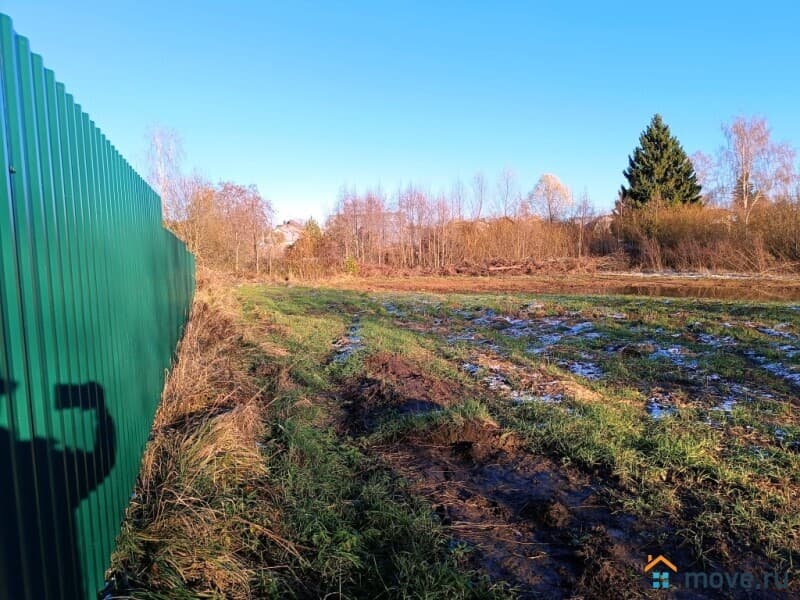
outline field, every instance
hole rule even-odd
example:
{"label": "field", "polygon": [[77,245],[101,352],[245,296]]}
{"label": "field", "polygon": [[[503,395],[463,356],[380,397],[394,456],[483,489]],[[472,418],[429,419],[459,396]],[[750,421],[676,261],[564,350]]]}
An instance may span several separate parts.
{"label": "field", "polygon": [[[194,597],[373,597],[452,598],[456,597],[585,598],[660,597],[643,570],[648,554],[667,556],[679,569],[672,586],[679,588],[683,571],[730,572],[775,573],[780,588],[788,571],[789,589],[772,589],[766,597],[796,597],[800,575],[800,418],[800,307],[793,303],[522,293],[419,293],[406,291],[278,287],[249,284],[203,296],[192,322],[217,328],[213,334],[188,333],[196,364],[180,362],[172,376],[185,378],[169,388],[145,465],[138,498],[133,502],[113,566],[129,574],[143,597]],[[744,590],[679,590],[680,597],[749,597]]]}
{"label": "field", "polygon": [[486,293],[551,294],[555,292],[572,295],[639,295],[651,297],[682,297],[727,300],[746,299],[764,301],[779,301],[800,300],[800,278],[783,275],[770,276],[734,274],[696,274],[609,272],[582,273],[576,272],[553,273],[520,276],[489,275],[485,276],[427,276],[415,274],[404,276],[381,276],[326,278],[314,283],[322,287],[360,291],[410,291],[442,294],[459,293]]}

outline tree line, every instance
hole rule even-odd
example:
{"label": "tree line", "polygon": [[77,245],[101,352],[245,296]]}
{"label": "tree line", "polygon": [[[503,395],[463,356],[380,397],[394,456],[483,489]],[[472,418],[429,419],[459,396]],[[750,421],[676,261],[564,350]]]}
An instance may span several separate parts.
{"label": "tree line", "polygon": [[623,173],[625,180],[611,214],[599,215],[585,192],[577,196],[554,173],[543,174],[531,190],[523,191],[514,172],[506,168],[491,183],[483,173],[477,173],[467,182],[456,180],[448,191],[434,193],[413,183],[388,194],[381,187],[363,190],[342,187],[333,210],[323,224],[308,220],[299,240],[288,246],[274,229],[272,205],[254,187],[230,183],[212,184],[197,176],[185,177],[180,172],[181,146],[174,132],[156,131],[151,138],[151,181],[162,195],[165,224],[187,243],[200,262],[216,268],[285,277],[321,277],[329,274],[416,271],[446,274],[522,269],[625,268],[760,271],[772,269],[796,269],[800,261],[800,179],[795,168],[795,151],[789,144],[776,142],[765,119],[738,117],[722,126],[723,143],[713,156],[699,153],[689,156],[660,115],[655,115],[641,134]]}

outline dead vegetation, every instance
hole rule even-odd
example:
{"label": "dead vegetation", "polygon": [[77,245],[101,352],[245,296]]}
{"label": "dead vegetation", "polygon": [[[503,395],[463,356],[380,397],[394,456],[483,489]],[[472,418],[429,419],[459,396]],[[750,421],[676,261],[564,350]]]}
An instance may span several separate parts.
{"label": "dead vegetation", "polygon": [[297,554],[295,547],[276,532],[273,524],[279,521],[273,498],[274,491],[266,484],[267,467],[258,444],[263,435],[265,410],[269,402],[248,372],[241,350],[242,338],[230,316],[200,299],[194,305],[177,360],[166,385],[149,444],[143,458],[140,477],[113,560],[113,569],[127,578],[134,587],[145,587],[155,593],[184,588],[203,589],[224,598],[248,598],[257,562],[274,563],[274,557],[262,547],[265,538],[288,554]]}

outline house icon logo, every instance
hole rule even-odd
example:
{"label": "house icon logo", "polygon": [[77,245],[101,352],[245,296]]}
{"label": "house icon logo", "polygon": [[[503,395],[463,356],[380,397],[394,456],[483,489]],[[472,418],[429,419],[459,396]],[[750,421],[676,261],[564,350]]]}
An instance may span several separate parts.
{"label": "house icon logo", "polygon": [[[650,572],[652,577],[652,589],[670,589],[670,572],[667,568],[674,573],[678,571],[677,567],[663,555],[659,555],[653,559],[652,555],[648,555],[647,559],[647,563],[644,569],[645,574]],[[659,570],[652,570],[657,567]]]}

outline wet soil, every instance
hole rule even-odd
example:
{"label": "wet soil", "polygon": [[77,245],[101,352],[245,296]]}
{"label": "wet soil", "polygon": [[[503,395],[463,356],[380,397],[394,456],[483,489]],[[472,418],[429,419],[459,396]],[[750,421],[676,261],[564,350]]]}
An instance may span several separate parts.
{"label": "wet soil", "polygon": [[613,512],[603,498],[602,488],[588,476],[560,466],[549,458],[527,455],[516,439],[490,422],[469,421],[458,428],[444,427],[412,436],[403,443],[382,450],[383,455],[396,472],[413,483],[417,491],[430,500],[443,525],[449,528],[454,538],[472,549],[472,562],[494,580],[505,583],[523,598],[568,598],[576,595],[596,598],[645,597],[639,566],[647,545],[645,536],[635,532],[637,521],[629,515]]}
{"label": "wet soil", "polygon": [[[522,598],[648,598],[647,583],[641,571],[643,556],[667,551],[689,563],[686,552],[655,539],[659,533],[642,527],[634,517],[612,507],[606,481],[560,464],[550,457],[530,454],[523,441],[490,420],[470,419],[440,423],[423,429],[410,429],[398,440],[372,448],[396,474],[410,482],[415,492],[429,500],[442,525],[449,530],[455,543],[463,545],[473,566]],[[401,357],[381,353],[367,360],[369,376],[355,383],[345,396],[346,429],[356,436],[373,432],[380,420],[415,411],[440,410],[456,401],[464,391],[431,379]]]}
{"label": "wet soil", "polygon": [[351,383],[350,387],[343,395],[342,401],[347,414],[345,428],[349,434],[360,434],[372,430],[377,424],[390,418],[439,411],[449,406],[459,398],[459,389],[440,379],[430,377],[398,355],[382,352],[369,357],[365,363],[367,375],[359,380]]}

